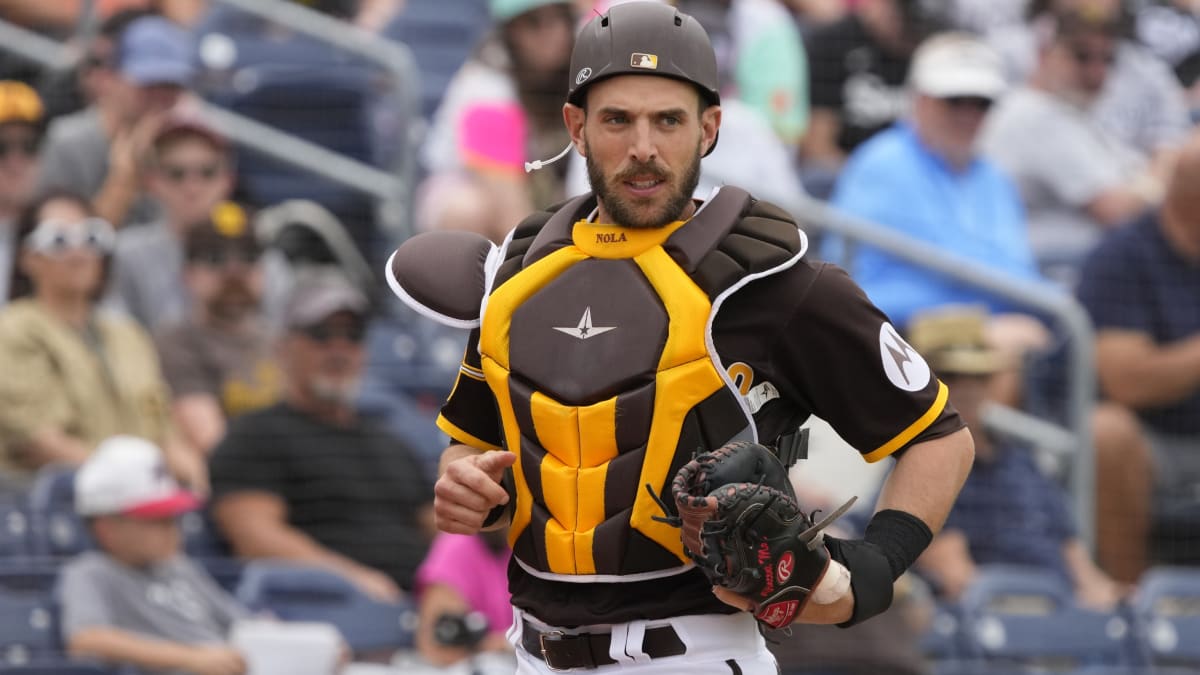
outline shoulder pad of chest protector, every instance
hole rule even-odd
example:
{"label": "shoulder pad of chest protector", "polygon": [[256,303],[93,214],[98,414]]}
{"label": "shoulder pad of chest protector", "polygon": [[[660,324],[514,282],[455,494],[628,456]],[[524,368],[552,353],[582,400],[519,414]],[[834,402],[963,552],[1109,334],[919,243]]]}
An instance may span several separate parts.
{"label": "shoulder pad of chest protector", "polygon": [[386,277],[391,290],[404,302],[418,312],[451,327],[472,328],[479,324],[480,309],[486,286],[486,261],[496,247],[488,239],[476,233],[461,231],[436,231],[415,235],[399,246],[387,262]]}

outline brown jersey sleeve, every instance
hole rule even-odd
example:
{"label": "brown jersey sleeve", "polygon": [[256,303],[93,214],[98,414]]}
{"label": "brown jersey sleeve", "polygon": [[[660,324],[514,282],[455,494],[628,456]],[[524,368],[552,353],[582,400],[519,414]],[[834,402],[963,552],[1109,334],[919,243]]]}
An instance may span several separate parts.
{"label": "brown jersey sleeve", "polygon": [[869,461],[877,461],[915,443],[945,435],[962,427],[963,423],[947,400],[948,391],[922,358],[896,331],[885,314],[875,306],[845,271],[831,264],[813,264],[812,274],[799,277],[806,280],[789,321],[772,352],[772,360],[790,394],[829,424]]}
{"label": "brown jersey sleeve", "polygon": [[462,363],[454,386],[437,419],[438,427],[456,441],[481,449],[500,449],[502,445],[502,428],[495,399],[484,378],[478,346],[480,334],[477,328],[471,331]]}

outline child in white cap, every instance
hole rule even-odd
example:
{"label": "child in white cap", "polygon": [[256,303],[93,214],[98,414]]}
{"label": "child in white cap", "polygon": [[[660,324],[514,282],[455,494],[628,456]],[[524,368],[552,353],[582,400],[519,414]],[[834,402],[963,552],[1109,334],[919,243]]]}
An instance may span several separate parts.
{"label": "child in white cap", "polygon": [[103,441],[75,475],[75,510],[86,519],[98,549],[83,553],[68,563],[61,573],[62,631],[67,650],[74,656],[136,666],[149,672],[209,675],[240,675],[247,669],[243,657],[226,642],[232,623],[248,614],[197,565],[183,554],[178,516],[202,505],[196,497],[179,486],[166,469],[160,449],[148,441],[129,436],[116,436]]}

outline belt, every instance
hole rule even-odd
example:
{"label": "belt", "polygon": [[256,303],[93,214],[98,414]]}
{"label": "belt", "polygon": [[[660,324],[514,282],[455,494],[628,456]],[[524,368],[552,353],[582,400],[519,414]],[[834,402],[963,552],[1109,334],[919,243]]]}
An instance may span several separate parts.
{"label": "belt", "polygon": [[[604,632],[573,634],[566,634],[560,631],[541,631],[523,619],[522,634],[522,647],[530,654],[544,661],[552,671],[562,671],[579,668],[590,669],[618,663],[609,656],[610,651],[611,633]],[[664,626],[645,629],[641,651],[652,659],[684,654],[687,649],[672,626]]]}

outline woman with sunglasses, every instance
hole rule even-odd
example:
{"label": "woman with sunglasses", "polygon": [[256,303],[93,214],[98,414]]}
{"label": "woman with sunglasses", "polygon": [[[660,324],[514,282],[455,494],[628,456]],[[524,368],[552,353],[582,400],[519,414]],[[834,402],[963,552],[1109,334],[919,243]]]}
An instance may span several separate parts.
{"label": "woman with sunglasses", "polygon": [[152,341],[135,322],[123,316],[97,311],[97,301],[102,292],[115,235],[112,225],[93,216],[89,203],[77,194],[56,192],[35,200],[18,219],[18,256],[10,286],[10,303],[0,313],[0,405],[0,469],[19,482],[27,481],[34,471],[47,464],[80,465],[101,440],[120,433],[143,437],[165,447],[177,473],[194,487],[204,487],[204,463],[176,443],[169,425],[167,389]]}

